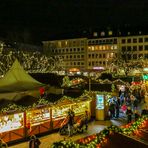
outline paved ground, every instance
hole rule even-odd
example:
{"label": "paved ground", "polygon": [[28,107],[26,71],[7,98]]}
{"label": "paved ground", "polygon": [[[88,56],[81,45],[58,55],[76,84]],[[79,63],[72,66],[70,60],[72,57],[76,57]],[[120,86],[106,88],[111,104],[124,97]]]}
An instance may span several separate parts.
{"label": "paved ground", "polygon": [[[89,128],[87,132],[86,133],[74,135],[73,137],[70,137],[72,140],[76,140],[86,136],[91,135],[95,133],[98,133],[106,127],[112,125],[112,124],[115,125],[120,126],[126,123],[126,120],[123,116],[122,118],[113,120],[101,121],[93,121],[90,123],[89,124]],[[69,137],[67,136],[62,136],[58,133],[54,133],[38,138],[42,141],[41,142],[40,148],[50,148],[52,143],[58,141],[65,139],[63,138],[68,139]],[[10,147],[11,148],[28,148],[29,143],[28,142],[24,142]]]}

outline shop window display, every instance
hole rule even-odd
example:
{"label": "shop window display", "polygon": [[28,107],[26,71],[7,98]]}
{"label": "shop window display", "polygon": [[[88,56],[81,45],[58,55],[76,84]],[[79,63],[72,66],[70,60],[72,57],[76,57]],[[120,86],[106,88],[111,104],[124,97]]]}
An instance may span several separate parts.
{"label": "shop window display", "polygon": [[87,110],[89,109],[89,102],[80,102],[82,103],[77,103],[73,105],[72,104],[72,108],[76,115],[82,114]]}
{"label": "shop window display", "polygon": [[27,110],[26,117],[27,121],[26,119],[27,124],[30,123],[32,125],[36,125],[41,124],[47,120],[47,121],[50,120],[50,108],[41,108],[43,109],[39,109],[28,111]]}
{"label": "shop window display", "polygon": [[52,118],[54,119],[65,118],[67,115],[69,108],[70,110],[70,105],[65,105],[61,106],[55,107],[52,109]]}
{"label": "shop window display", "polygon": [[16,114],[5,115],[0,117],[0,133],[1,133],[14,130],[19,129],[24,127],[24,113],[14,113]]}

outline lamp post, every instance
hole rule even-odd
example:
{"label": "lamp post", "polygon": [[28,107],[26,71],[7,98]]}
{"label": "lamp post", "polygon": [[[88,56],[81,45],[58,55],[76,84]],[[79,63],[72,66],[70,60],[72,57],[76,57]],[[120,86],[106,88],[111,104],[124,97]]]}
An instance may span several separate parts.
{"label": "lamp post", "polygon": [[88,77],[89,79],[89,93],[91,90],[91,79],[90,72]]}

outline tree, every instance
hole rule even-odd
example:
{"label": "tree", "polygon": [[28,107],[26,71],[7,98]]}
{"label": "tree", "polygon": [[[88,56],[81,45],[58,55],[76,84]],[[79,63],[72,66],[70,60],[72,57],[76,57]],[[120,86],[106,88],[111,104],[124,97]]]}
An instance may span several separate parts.
{"label": "tree", "polygon": [[[130,48],[126,50],[126,49],[123,48],[118,54],[118,57],[113,59],[112,64],[110,66],[110,70],[112,70],[112,72],[118,74],[116,75],[120,75],[122,70],[123,73],[122,74],[127,76],[130,71],[134,69],[139,69],[143,68],[144,62],[142,57],[138,57],[140,58],[133,61],[131,60],[134,53],[134,51],[130,49]],[[114,70],[115,69],[117,70]]]}

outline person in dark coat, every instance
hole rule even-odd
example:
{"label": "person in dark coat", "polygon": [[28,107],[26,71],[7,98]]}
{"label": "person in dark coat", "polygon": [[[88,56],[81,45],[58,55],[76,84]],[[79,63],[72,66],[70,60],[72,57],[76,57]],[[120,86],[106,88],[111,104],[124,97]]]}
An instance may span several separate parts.
{"label": "person in dark coat", "polygon": [[127,116],[127,123],[131,123],[132,119],[132,115],[133,113],[130,107],[128,107],[126,112]]}
{"label": "person in dark coat", "polygon": [[111,119],[115,117],[115,106],[114,102],[111,102],[109,106],[110,117]]}
{"label": "person in dark coat", "polygon": [[68,112],[68,126],[69,136],[72,136],[73,135],[73,131],[74,119],[75,114],[74,113],[72,109],[71,108]]}
{"label": "person in dark coat", "polygon": [[41,143],[39,139],[35,137],[37,136],[34,135],[32,136],[31,137],[31,138],[29,142],[29,148],[39,148],[39,146]]}
{"label": "person in dark coat", "polygon": [[116,118],[119,118],[120,106],[119,102],[118,101],[117,99],[115,106],[116,112]]}
{"label": "person in dark coat", "polygon": [[0,141],[0,148],[8,148],[8,146],[1,138]]}
{"label": "person in dark coat", "polygon": [[146,105],[145,108],[142,110],[141,115],[148,115],[148,107]]}
{"label": "person in dark coat", "polygon": [[135,110],[134,115],[135,121],[137,121],[140,116],[140,113],[139,115],[138,110]]}
{"label": "person in dark coat", "polygon": [[86,109],[84,117],[85,126],[85,130],[89,129],[88,128],[88,123],[89,117],[89,113]]}

